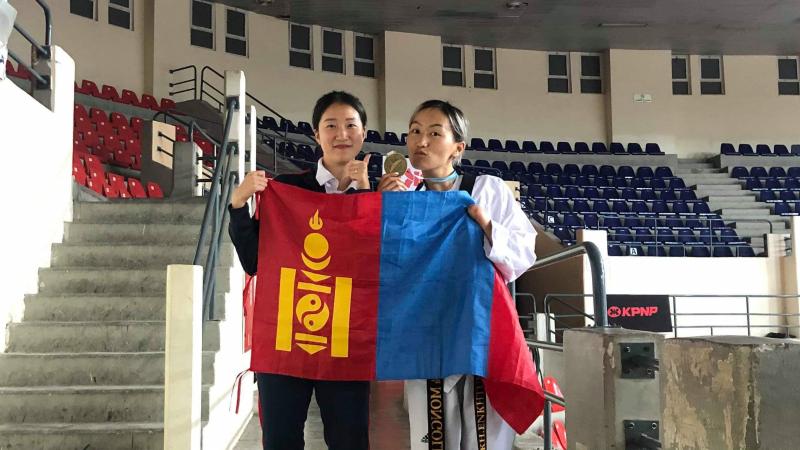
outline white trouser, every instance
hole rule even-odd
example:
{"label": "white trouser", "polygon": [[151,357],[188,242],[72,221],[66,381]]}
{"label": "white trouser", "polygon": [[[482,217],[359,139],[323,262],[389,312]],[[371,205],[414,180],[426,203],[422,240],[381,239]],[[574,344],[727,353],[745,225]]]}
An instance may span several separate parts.
{"label": "white trouser", "polygon": [[[445,446],[445,450],[478,450],[474,404],[474,378],[470,375],[455,375],[447,377],[444,381]],[[428,450],[428,389],[426,380],[409,380],[404,383],[407,398],[410,428],[410,450]],[[487,399],[486,425],[487,450],[511,450],[514,442],[515,432],[500,416]]]}

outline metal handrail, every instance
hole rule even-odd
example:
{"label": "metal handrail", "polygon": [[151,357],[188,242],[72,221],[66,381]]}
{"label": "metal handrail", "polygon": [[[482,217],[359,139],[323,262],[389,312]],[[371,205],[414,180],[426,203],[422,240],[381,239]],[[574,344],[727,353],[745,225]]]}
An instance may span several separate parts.
{"label": "metal handrail", "polygon": [[[42,7],[45,17],[45,28],[44,45],[39,44],[37,40],[30,35],[27,31],[18,24],[14,22],[13,29],[19,33],[32,45],[36,52],[36,59],[42,57],[49,60],[51,57],[51,52],[50,47],[52,43],[52,16],[49,6],[42,0],[34,0]],[[50,83],[49,79],[37,72],[32,66],[27,64],[17,55],[10,50],[7,51],[9,55],[18,65],[22,65],[40,84],[44,88],[49,88]]]}
{"label": "metal handrail", "polygon": [[168,71],[171,75],[185,70],[192,69],[193,73],[192,78],[175,83],[170,82],[169,87],[171,88],[175,86],[185,84],[191,82],[192,84],[192,88],[181,90],[179,91],[169,92],[170,97],[176,94],[192,91],[194,100],[197,98],[197,67],[194,65],[187,65],[175,69],[171,69]]}
{"label": "metal handrail", "polygon": [[185,126],[189,129],[189,133],[190,142],[194,142],[194,131],[200,132],[204,137],[215,145],[215,146],[220,147],[221,143],[214,138],[194,120],[186,121],[168,112],[164,111],[160,111],[155,113],[152,119],[154,122],[159,116],[163,115],[165,118],[170,118],[176,121]]}
{"label": "metal handrail", "polygon": [[237,97],[231,97],[226,100],[227,106],[223,139],[216,165],[214,170],[201,226],[200,234],[193,261],[193,265],[200,265],[203,246],[211,226],[211,239],[204,266],[203,293],[203,316],[213,321],[213,303],[215,286],[216,264],[223,234],[222,225],[232,191],[231,186],[235,184],[238,174],[232,170],[233,166],[233,156],[240,150],[230,144],[230,133],[233,121],[233,115],[239,106]]}
{"label": "metal handrail", "polygon": [[595,315],[595,327],[608,327],[607,306],[606,290],[605,281],[605,271],[602,256],[596,244],[589,242],[584,242],[567,248],[546,257],[539,259],[526,273],[564,261],[584,254],[588,257],[592,279],[592,285]]}

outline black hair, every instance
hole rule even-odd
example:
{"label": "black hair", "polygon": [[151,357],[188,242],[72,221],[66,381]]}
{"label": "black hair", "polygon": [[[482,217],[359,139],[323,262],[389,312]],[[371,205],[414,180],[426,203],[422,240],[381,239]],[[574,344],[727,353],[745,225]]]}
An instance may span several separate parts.
{"label": "black hair", "polygon": [[429,109],[435,109],[444,114],[447,118],[454,137],[455,142],[466,142],[469,124],[463,112],[457,107],[446,101],[436,99],[432,99],[424,102],[418,106],[412,115],[409,124],[413,121],[415,116],[421,111]]}
{"label": "black hair", "polygon": [[363,127],[366,127],[367,121],[367,115],[364,107],[360,100],[352,94],[342,91],[331,91],[318,99],[314,107],[312,117],[312,124],[314,131],[318,131],[320,122],[323,114],[330,107],[335,104],[342,104],[347,105],[355,109],[359,116]]}

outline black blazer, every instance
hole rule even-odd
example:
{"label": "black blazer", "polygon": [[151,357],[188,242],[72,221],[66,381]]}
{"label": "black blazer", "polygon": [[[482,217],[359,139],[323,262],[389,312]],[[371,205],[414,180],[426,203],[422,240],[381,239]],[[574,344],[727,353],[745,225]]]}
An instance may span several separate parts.
{"label": "black blazer", "polygon": [[[257,271],[259,240],[259,221],[251,217],[247,206],[235,209],[229,203],[228,208],[230,215],[229,234],[234,245],[241,264],[245,272],[251,275],[255,275]],[[315,173],[311,171],[306,171],[300,173],[279,175],[272,180],[312,191],[326,193],[325,188],[317,182]],[[345,193],[369,192],[369,190],[348,189]]]}

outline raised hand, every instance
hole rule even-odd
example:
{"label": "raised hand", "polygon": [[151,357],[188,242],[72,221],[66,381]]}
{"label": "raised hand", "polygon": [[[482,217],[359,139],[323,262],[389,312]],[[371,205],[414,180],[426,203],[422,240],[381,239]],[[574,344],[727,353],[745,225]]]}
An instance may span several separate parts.
{"label": "raised hand", "polygon": [[236,187],[231,196],[231,206],[234,208],[240,208],[244,206],[249,198],[254,194],[258,192],[262,192],[267,187],[269,180],[266,175],[265,171],[258,170],[248,173],[240,184]]}

